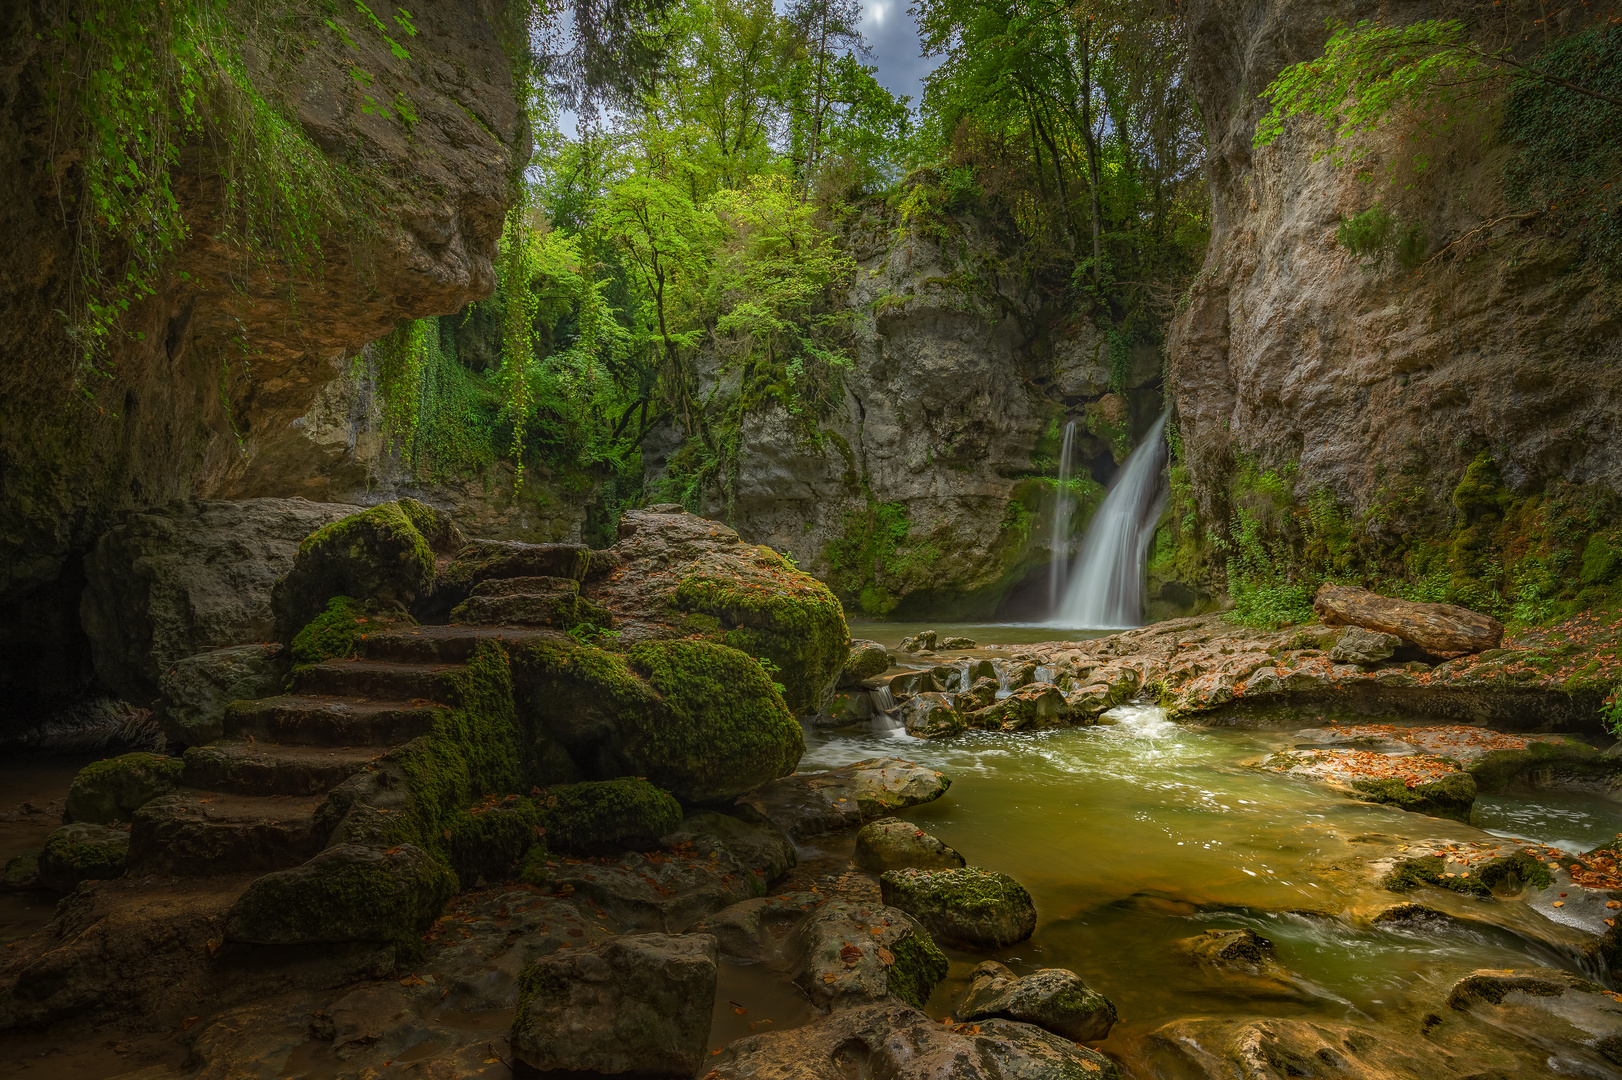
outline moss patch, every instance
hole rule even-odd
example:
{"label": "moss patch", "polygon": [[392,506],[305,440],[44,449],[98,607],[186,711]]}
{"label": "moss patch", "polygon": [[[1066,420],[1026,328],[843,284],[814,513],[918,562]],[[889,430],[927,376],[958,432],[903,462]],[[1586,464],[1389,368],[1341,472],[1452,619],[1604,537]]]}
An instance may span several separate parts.
{"label": "moss patch", "polygon": [[762,549],[761,560],[776,560],[769,584],[697,575],[682,580],[672,599],[685,612],[716,617],[725,628],[724,643],[749,655],[771,660],[779,669],[785,703],[798,715],[816,710],[821,694],[849,659],[849,634],[839,602],[824,584],[790,566],[781,557]]}
{"label": "moss patch", "polygon": [[1444,876],[1444,860],[1439,856],[1426,856],[1398,862],[1381,880],[1381,886],[1392,892],[1407,892],[1424,885],[1443,888],[1481,899],[1492,899],[1491,890],[1480,876],[1468,873],[1450,877]]}
{"label": "moss patch", "polygon": [[1459,772],[1445,775],[1434,782],[1409,787],[1401,778],[1367,779],[1354,780],[1353,787],[1367,801],[1391,805],[1403,810],[1451,819],[1468,825],[1477,791],[1476,782],[1469,773]]}
{"label": "moss patch", "polygon": [[1543,863],[1523,851],[1506,857],[1493,860],[1479,867],[1475,872],[1484,884],[1495,893],[1515,894],[1526,889],[1541,889],[1549,887],[1553,882],[1553,877]]}
{"label": "moss patch", "polygon": [[537,846],[545,854],[540,812],[532,800],[509,794],[505,799],[488,798],[483,802],[459,813],[451,822],[446,847],[449,860],[464,890],[473,888],[480,877],[491,882],[516,879],[518,863]]}
{"label": "moss patch", "polygon": [[1601,751],[1577,740],[1565,739],[1558,742],[1540,740],[1529,742],[1524,749],[1493,751],[1472,764],[1468,769],[1481,791],[1498,792],[1511,787],[1541,784],[1553,780],[1606,782],[1622,771],[1622,760],[1608,757]]}
{"label": "moss patch", "polygon": [[70,891],[83,880],[116,878],[123,873],[129,844],[129,833],[103,825],[85,822],[65,825],[50,833],[38,859],[39,878],[46,887],[63,892]]}
{"label": "moss patch", "polygon": [[585,855],[616,855],[627,850],[647,851],[656,848],[659,838],[675,831],[682,821],[681,806],[671,795],[641,778],[626,777],[613,780],[562,785],[545,790],[536,799],[550,848]]}
{"label": "moss patch", "polygon": [[923,1008],[938,984],[947,974],[949,967],[948,960],[928,935],[914,932],[899,938],[889,947],[896,960],[887,968],[887,985],[890,993],[914,1008]]}
{"label": "moss patch", "polygon": [[172,791],[179,785],[184,766],[181,759],[153,753],[138,752],[90,763],[76,775],[68,791],[65,807],[72,821],[102,823],[116,820],[129,820],[134,811],[153,799]]}

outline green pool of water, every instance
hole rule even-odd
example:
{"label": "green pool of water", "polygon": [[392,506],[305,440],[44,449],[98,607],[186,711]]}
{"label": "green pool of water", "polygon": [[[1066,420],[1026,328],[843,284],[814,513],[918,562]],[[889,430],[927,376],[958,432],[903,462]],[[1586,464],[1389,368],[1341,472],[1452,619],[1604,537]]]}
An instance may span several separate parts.
{"label": "green pool of water", "polygon": [[[1482,829],[1346,799],[1320,786],[1251,768],[1249,764],[1292,742],[1286,733],[1188,727],[1168,722],[1158,708],[1130,706],[1116,711],[1117,725],[1022,734],[970,733],[950,741],[926,742],[897,735],[810,732],[801,771],[829,768],[876,755],[900,755],[941,770],[954,780],[946,798],[906,812],[977,865],[1009,873],[1032,891],[1040,921],[1032,940],[992,955],[1022,972],[1048,966],[1071,968],[1115,1002],[1122,1019],[1105,1047],[1141,1076],[1157,1075],[1148,1034],[1173,1018],[1221,1014],[1377,1019],[1385,1012],[1416,1007],[1414,998],[1475,968],[1551,964],[1583,970],[1576,952],[1530,942],[1549,935],[1541,917],[1515,903],[1497,903],[1494,916],[1509,927],[1427,934],[1374,928],[1368,918],[1406,898],[1380,889],[1365,865],[1403,843],[1425,839],[1488,840]],[[1495,798],[1487,816],[1497,832],[1542,841],[1567,840],[1575,848],[1622,830],[1622,816],[1598,800],[1555,796],[1533,802]],[[1173,943],[1208,928],[1250,927],[1276,942],[1278,958],[1295,980],[1292,986],[1235,985],[1180,960]],[[929,1005],[936,1015],[946,1015],[980,955],[952,952],[953,972]],[[1480,915],[1481,902],[1428,890],[1425,904],[1465,915]]]}

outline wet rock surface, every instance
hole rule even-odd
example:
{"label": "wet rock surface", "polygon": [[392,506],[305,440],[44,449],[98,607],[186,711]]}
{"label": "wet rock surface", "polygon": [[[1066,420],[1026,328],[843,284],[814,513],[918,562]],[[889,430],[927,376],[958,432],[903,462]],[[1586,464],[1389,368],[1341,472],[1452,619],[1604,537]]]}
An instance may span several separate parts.
{"label": "wet rock surface", "polygon": [[923,925],[904,912],[884,905],[833,899],[811,910],[786,945],[796,984],[818,1007],[837,1009],[895,998],[921,1008],[948,970],[948,963]]}
{"label": "wet rock surface", "polygon": [[1400,638],[1436,653],[1463,652],[1474,653],[1498,647],[1505,628],[1498,620],[1455,605],[1416,603],[1382,596],[1359,588],[1326,584],[1319,588],[1312,604],[1326,626],[1353,626]]}
{"label": "wet rock surface", "polygon": [[857,833],[853,862],[859,867],[876,873],[896,869],[952,869],[965,866],[966,862],[962,855],[919,827],[900,818],[883,818],[863,826]]}
{"label": "wet rock surface", "polygon": [[994,961],[986,961],[975,968],[969,988],[955,1005],[954,1014],[963,1021],[971,1021],[994,1017],[1029,1023],[1076,1042],[1094,1042],[1104,1040],[1117,1019],[1115,1007],[1108,999],[1089,988],[1075,973],[1064,969],[1046,968],[1021,977],[1004,965]]}
{"label": "wet rock surface", "polygon": [[945,1027],[914,1008],[881,1004],[843,1010],[793,1031],[753,1036],[738,1040],[709,1060],[708,1080],[845,1080],[852,1075],[893,1077],[897,1080],[927,1080],[948,1075],[955,1080],[1120,1080],[1115,1064],[1103,1055],[1031,1025],[996,1019]]}
{"label": "wet rock surface", "polygon": [[900,758],[870,758],[842,768],[815,773],[799,773],[767,783],[738,801],[764,815],[793,839],[859,826],[898,810],[939,799],[952,783],[944,774]]}
{"label": "wet rock surface", "polygon": [[941,938],[973,948],[996,949],[1028,939],[1036,927],[1037,913],[1029,893],[1010,876],[975,867],[943,870],[891,870],[881,875],[880,882],[885,903],[900,908]]}

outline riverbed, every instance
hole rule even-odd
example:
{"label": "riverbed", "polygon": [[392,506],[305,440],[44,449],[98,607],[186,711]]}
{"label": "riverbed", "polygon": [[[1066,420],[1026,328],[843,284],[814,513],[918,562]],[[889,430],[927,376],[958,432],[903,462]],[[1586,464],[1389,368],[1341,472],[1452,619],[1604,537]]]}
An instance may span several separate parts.
{"label": "riverbed", "polygon": [[[947,773],[954,783],[945,798],[905,814],[979,865],[1012,875],[1032,892],[1040,917],[1030,941],[991,955],[949,951],[953,970],[929,1004],[932,1015],[946,1016],[975,964],[991,956],[1024,973],[1043,967],[1071,968],[1114,1002],[1122,1019],[1102,1048],[1124,1061],[1131,1076],[1159,1075],[1147,1035],[1168,1021],[1193,1015],[1261,1015],[1371,1021],[1415,1007],[1415,996],[1475,968],[1550,965],[1588,972],[1574,950],[1550,945],[1547,921],[1521,904],[1495,904],[1494,917],[1507,928],[1447,933],[1375,928],[1369,918],[1405,899],[1381,889],[1364,865],[1404,843],[1430,839],[1467,841],[1507,835],[1584,851],[1622,832],[1622,806],[1577,796],[1483,799],[1480,828],[1350,800],[1317,785],[1250,767],[1292,740],[1276,731],[1209,729],[1171,723],[1158,707],[1135,705],[1114,710],[1099,727],[1018,734],[967,733],[957,739],[926,742],[895,734],[810,731],[802,772],[831,767],[866,757],[899,754]],[[1173,943],[1208,929],[1249,927],[1273,941],[1290,983],[1235,982],[1210,975],[1179,960]],[[1466,916],[1481,914],[1478,900],[1427,893],[1424,903]]]}

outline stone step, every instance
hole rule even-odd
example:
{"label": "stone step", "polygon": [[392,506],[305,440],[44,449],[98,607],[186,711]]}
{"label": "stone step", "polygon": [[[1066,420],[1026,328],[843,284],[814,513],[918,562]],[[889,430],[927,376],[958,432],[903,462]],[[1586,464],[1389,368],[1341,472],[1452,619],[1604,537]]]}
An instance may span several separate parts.
{"label": "stone step", "polygon": [[359,653],[363,659],[411,663],[465,663],[482,641],[500,641],[510,653],[535,640],[567,640],[561,632],[535,628],[453,625],[429,625],[370,634],[359,642]]}
{"label": "stone step", "polygon": [[185,753],[182,783],[191,788],[247,795],[323,796],[387,751],[387,746],[349,746],[339,747],[278,744],[264,740],[221,740],[210,745],[190,748]]}
{"label": "stone step", "polygon": [[493,626],[569,627],[579,621],[577,610],[578,597],[572,594],[555,593],[542,595],[472,596],[451,613],[452,619],[463,624]]}
{"label": "stone step", "polygon": [[316,828],[316,810],[321,800],[307,796],[256,796],[183,789],[144,804],[133,816],[127,867],[129,874],[161,873],[195,876],[238,873],[247,870],[267,871],[300,865],[323,847],[326,839]]}
{"label": "stone step", "polygon": [[571,578],[530,576],[490,579],[479,582],[471,591],[474,597],[496,597],[522,595],[535,596],[564,596],[575,597],[579,595],[579,582]]}
{"label": "stone step", "polygon": [[445,703],[450,700],[450,677],[460,669],[460,665],[437,663],[409,663],[369,660],[335,660],[304,666],[296,671],[293,678],[294,690],[300,694],[402,701],[424,701]]}
{"label": "stone step", "polygon": [[488,579],[544,576],[583,579],[589,567],[591,555],[589,549],[581,545],[563,544],[528,544],[510,541],[474,540],[460,549],[445,574],[451,582],[464,583],[469,587]]}
{"label": "stone step", "polygon": [[249,736],[278,744],[337,747],[375,747],[399,745],[429,731],[441,709],[430,703],[291,694],[257,700],[233,703],[226,711],[224,726],[226,736],[244,739]]}

